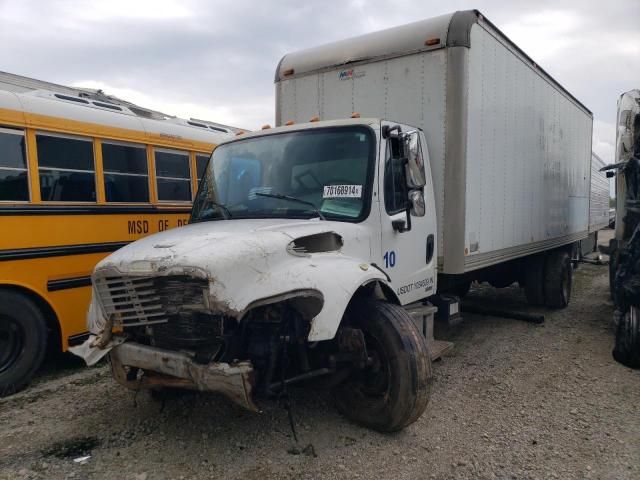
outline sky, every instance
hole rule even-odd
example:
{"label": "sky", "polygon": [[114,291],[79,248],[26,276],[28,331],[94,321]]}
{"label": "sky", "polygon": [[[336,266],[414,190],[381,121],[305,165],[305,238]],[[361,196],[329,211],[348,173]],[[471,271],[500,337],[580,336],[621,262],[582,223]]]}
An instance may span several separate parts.
{"label": "sky", "polygon": [[266,123],[274,124],[274,74],[278,61],[286,53],[458,10],[477,8],[594,113],[594,151],[608,163],[614,159],[616,100],[621,93],[640,86],[640,0],[481,0],[471,1],[393,0],[294,1],[132,0],[85,1],[75,0],[0,0],[0,70],[67,85],[102,89],[107,93],[152,109],[186,118],[200,118],[254,130]]}

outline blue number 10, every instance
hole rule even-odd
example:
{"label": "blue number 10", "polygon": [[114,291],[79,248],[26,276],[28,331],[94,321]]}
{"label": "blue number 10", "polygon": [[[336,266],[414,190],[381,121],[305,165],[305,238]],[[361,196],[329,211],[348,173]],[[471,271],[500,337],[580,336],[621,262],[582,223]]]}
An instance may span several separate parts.
{"label": "blue number 10", "polygon": [[396,260],[396,255],[394,251],[389,251],[385,253],[383,257],[385,264],[385,268],[392,268],[395,266]]}

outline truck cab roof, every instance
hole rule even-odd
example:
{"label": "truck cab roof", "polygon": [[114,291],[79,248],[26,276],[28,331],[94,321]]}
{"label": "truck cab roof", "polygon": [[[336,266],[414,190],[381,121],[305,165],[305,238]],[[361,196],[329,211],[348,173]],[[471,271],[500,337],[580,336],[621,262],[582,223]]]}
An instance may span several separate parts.
{"label": "truck cab roof", "polygon": [[221,143],[227,143],[244,139],[295,131],[315,129],[319,128],[361,125],[366,126],[379,125],[382,121],[380,118],[354,118],[331,120],[327,120],[298,123],[276,127],[268,127],[260,130],[238,134],[233,138]]}

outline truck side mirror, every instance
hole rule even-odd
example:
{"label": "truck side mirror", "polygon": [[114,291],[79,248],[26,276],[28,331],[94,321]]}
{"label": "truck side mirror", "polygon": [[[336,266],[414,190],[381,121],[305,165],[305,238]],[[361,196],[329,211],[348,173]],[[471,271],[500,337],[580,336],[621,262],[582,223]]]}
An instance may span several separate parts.
{"label": "truck side mirror", "polygon": [[425,215],[426,209],[424,195],[421,190],[412,190],[409,192],[410,214],[417,217],[421,217]]}
{"label": "truck side mirror", "polygon": [[417,189],[422,187],[426,184],[426,180],[424,162],[424,158],[419,143],[419,136],[418,131],[411,131],[403,135],[405,153],[407,158],[406,176],[407,184],[410,189]]}

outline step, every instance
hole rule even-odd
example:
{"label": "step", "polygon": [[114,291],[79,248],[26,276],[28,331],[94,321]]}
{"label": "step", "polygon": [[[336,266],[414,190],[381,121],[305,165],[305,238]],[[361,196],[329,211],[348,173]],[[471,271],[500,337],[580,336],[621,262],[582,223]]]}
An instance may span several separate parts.
{"label": "step", "polygon": [[434,339],[433,328],[435,315],[437,312],[438,308],[428,303],[426,304],[414,304],[404,307],[411,317],[418,330],[423,334],[426,340],[430,355],[432,361],[440,358],[450,351],[454,345],[452,342],[443,341]]}

